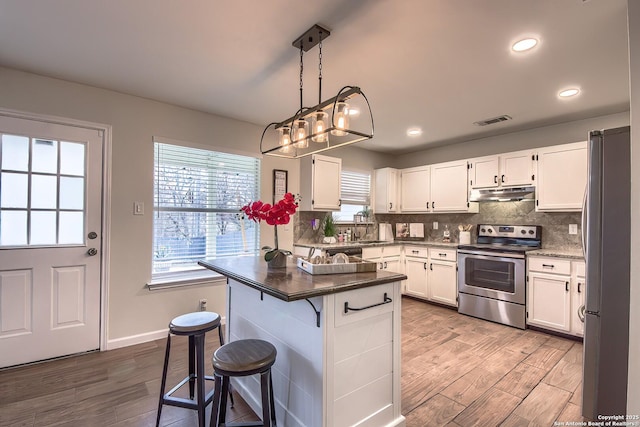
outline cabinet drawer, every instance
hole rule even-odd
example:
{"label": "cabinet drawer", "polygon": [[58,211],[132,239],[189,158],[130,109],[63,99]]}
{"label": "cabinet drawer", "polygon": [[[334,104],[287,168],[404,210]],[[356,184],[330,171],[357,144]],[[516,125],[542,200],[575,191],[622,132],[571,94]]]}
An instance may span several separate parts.
{"label": "cabinet drawer", "polygon": [[392,246],[385,246],[381,249],[383,249],[383,256],[385,257],[396,256],[400,256],[401,254],[402,246],[398,245],[394,245]]}
{"label": "cabinet drawer", "polygon": [[574,262],[575,269],[576,273],[576,276],[584,278],[585,276],[586,278],[586,273],[585,262]]}
{"label": "cabinet drawer", "polygon": [[532,257],[528,259],[528,266],[530,271],[534,271],[557,274],[570,275],[571,273],[571,261],[566,259],[552,258],[538,258]]}
{"label": "cabinet drawer", "polygon": [[434,248],[429,248],[429,255],[432,260],[438,260],[449,261],[456,262],[457,251],[452,249]]}
{"label": "cabinet drawer", "polygon": [[[379,304],[384,301],[384,294],[386,293],[387,298],[394,299],[394,283],[389,283],[380,285],[358,289],[351,291],[342,292],[335,294],[335,326],[338,327],[342,325],[367,319],[389,312],[393,311],[395,301],[384,304]],[[357,308],[363,310],[350,310],[345,313],[345,304],[348,303],[348,308]]]}
{"label": "cabinet drawer", "polygon": [[362,248],[362,258],[364,259],[371,260],[382,257],[383,247],[364,247],[366,248]]}
{"label": "cabinet drawer", "polygon": [[411,257],[424,258],[426,259],[428,256],[428,248],[424,247],[414,246],[405,246],[405,256]]}

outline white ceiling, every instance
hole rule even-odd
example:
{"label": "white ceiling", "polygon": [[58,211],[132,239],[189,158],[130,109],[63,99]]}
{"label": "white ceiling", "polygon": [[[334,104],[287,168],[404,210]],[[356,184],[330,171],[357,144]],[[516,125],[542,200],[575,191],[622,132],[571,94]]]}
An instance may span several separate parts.
{"label": "white ceiling", "polygon": [[[312,1],[274,0],[0,0],[0,65],[119,91],[263,125],[291,117],[299,106],[299,53],[290,43],[317,22],[333,31],[323,46],[323,99],[331,97],[344,85],[359,85],[370,100],[375,122],[375,137],[359,146],[383,152],[408,152],[439,145],[566,121],[629,110],[628,46],[626,0],[335,0]],[[317,47],[305,54],[305,107],[317,103]],[[538,47],[526,54],[511,53],[510,45],[525,35],[540,39]],[[473,126],[472,122],[504,114],[510,115],[514,120],[486,127]],[[578,86],[582,92],[577,98],[560,100],[556,92],[568,86]],[[416,139],[405,135],[410,126],[422,126],[424,134]]]}

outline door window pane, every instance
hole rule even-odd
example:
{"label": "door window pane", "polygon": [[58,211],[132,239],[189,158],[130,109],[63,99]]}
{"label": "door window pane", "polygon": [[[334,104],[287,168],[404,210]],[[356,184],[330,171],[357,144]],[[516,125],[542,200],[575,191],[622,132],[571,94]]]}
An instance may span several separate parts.
{"label": "door window pane", "polygon": [[84,205],[84,178],[60,177],[60,209],[83,209]]}
{"label": "door window pane", "polygon": [[57,141],[44,140],[38,139],[33,139],[32,160],[32,172],[57,173]]}
{"label": "door window pane", "polygon": [[40,209],[55,209],[57,204],[57,176],[37,175],[32,175],[31,202],[31,208]]}
{"label": "door window pane", "polygon": [[0,245],[8,246],[27,245],[27,211],[0,211]]}
{"label": "door window pane", "polygon": [[84,176],[85,170],[85,145],[81,143],[61,142],[60,150],[61,152],[60,157],[60,173],[62,174],[69,175]]}
{"label": "door window pane", "polygon": [[83,244],[84,226],[84,212],[60,212],[59,236],[58,241],[59,244]]}
{"label": "door window pane", "polygon": [[36,211],[31,213],[31,217],[30,244],[35,245],[52,244],[56,243],[56,211]]}
{"label": "door window pane", "polygon": [[23,171],[28,171],[29,144],[29,138],[15,135],[2,135],[2,169],[6,170]]}
{"label": "door window pane", "polygon": [[6,173],[7,172],[0,174],[0,208],[27,208],[28,184],[28,177],[26,174]]}

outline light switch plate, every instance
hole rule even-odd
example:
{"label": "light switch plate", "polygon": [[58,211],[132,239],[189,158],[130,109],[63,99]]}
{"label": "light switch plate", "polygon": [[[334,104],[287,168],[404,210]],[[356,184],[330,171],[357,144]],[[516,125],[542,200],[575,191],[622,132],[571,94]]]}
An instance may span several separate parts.
{"label": "light switch plate", "polygon": [[142,202],[134,202],[134,206],[133,213],[135,215],[144,215],[144,203]]}
{"label": "light switch plate", "polygon": [[578,232],[577,224],[569,224],[569,234],[572,235],[576,235]]}
{"label": "light switch plate", "polygon": [[439,222],[435,221],[433,223],[433,229],[436,230],[438,229],[438,223]]}

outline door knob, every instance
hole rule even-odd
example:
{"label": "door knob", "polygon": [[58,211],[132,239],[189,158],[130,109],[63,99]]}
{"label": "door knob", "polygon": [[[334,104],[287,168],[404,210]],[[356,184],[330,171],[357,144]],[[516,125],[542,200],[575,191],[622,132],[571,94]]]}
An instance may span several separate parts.
{"label": "door knob", "polygon": [[98,252],[96,248],[90,248],[87,252],[88,255],[91,256],[95,256],[97,253]]}

